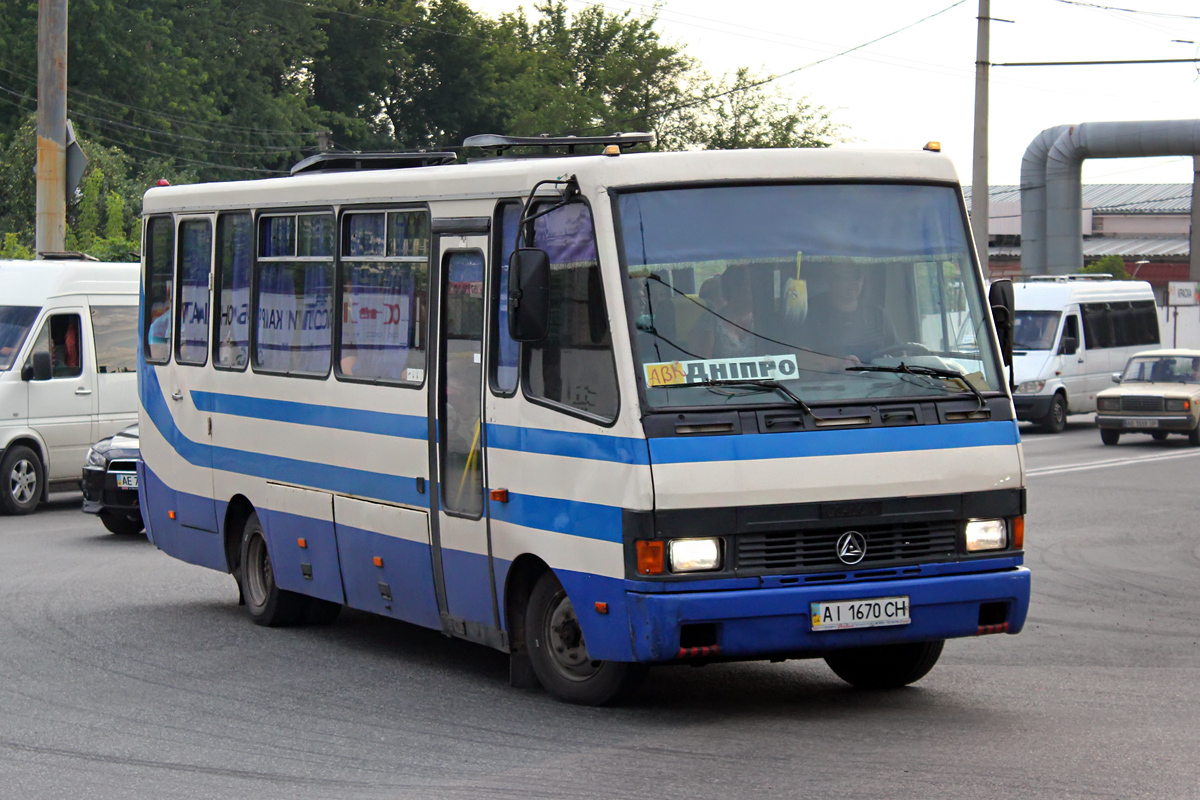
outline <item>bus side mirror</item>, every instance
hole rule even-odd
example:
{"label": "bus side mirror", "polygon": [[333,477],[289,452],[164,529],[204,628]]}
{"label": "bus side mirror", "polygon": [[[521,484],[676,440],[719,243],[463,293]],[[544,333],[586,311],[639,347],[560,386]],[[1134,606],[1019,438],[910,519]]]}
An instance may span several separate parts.
{"label": "bus side mirror", "polygon": [[1003,363],[1007,367],[1012,365],[1013,355],[1013,333],[1015,314],[1015,294],[1011,279],[1000,279],[993,282],[989,290],[989,300],[1000,346]]}
{"label": "bus side mirror", "polygon": [[1076,337],[1063,337],[1059,350],[1060,354],[1069,355],[1075,355],[1078,349],[1078,341]]}
{"label": "bus side mirror", "polygon": [[34,380],[37,381],[43,381],[50,380],[52,376],[52,364],[50,352],[44,351],[37,351],[32,354],[32,363],[27,361],[21,372],[21,380],[26,381]]}
{"label": "bus side mirror", "polygon": [[514,341],[531,343],[541,341],[547,337],[549,320],[550,264],[548,255],[544,250],[533,248],[519,248],[513,252],[509,262],[508,320],[509,334]]}

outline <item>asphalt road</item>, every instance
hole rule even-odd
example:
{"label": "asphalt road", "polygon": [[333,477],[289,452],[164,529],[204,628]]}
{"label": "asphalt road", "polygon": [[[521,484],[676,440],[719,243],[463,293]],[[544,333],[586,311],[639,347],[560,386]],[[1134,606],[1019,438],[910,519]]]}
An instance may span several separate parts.
{"label": "asphalt road", "polygon": [[1093,425],[1078,418],[1061,437],[1024,431],[1030,506],[1025,544],[1035,580],[1031,617],[1023,634],[951,641],[934,672],[914,687],[890,693],[852,691],[818,661],[659,668],[631,707],[582,709],[507,687],[505,658],[498,653],[399,623],[349,611],[330,627],[274,630],[255,627],[241,613],[232,578],[174,561],[138,537],[111,536],[68,495],[33,516],[0,520],[0,798],[468,798],[491,797],[604,798],[829,797],[878,798],[1200,798],[1200,500],[1200,452],[1180,438],[1157,444],[1144,436],[1104,448]]}

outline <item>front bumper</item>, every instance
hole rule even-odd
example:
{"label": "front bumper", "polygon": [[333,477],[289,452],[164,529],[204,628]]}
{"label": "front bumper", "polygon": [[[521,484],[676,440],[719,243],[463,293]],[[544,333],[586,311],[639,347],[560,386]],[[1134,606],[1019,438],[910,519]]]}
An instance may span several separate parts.
{"label": "front bumper", "polygon": [[[1019,633],[1027,616],[1030,593],[1030,571],[1023,566],[994,572],[952,575],[909,579],[712,592],[657,594],[628,592],[627,598],[634,657],[636,661],[665,661],[697,655],[712,655],[720,658],[747,659],[774,655],[815,656],[846,648],[957,638],[995,632]],[[909,596],[911,622],[905,625],[849,630],[813,632],[809,615],[810,603],[895,596]],[[681,650],[680,636],[682,625],[715,623],[715,646],[701,653]],[[1005,616],[1002,624],[992,613],[980,614],[984,602],[993,613],[997,604],[1004,604]]]}
{"label": "front bumper", "polygon": [[[1098,425],[1102,428],[1111,429],[1134,433],[1152,433],[1158,431],[1181,432],[1188,432],[1196,427],[1196,422],[1188,415],[1127,415],[1098,413],[1096,419]],[[1152,428],[1136,424],[1154,420],[1155,424]]]}
{"label": "front bumper", "polygon": [[1050,412],[1055,395],[1013,394],[1014,407],[1018,420],[1025,421],[1037,421],[1046,417]]}
{"label": "front bumper", "polygon": [[83,493],[83,502],[82,509],[85,513],[98,514],[102,512],[108,512],[133,518],[140,515],[140,510],[137,489],[119,489],[116,484],[116,477],[105,469],[90,466],[84,468],[80,482],[80,488]]}

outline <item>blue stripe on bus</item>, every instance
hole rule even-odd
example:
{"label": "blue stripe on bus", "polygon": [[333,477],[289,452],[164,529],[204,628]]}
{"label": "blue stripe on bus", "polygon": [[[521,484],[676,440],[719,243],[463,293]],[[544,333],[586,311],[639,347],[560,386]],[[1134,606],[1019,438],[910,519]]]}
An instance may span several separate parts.
{"label": "blue stripe on bus", "polygon": [[427,436],[427,418],[423,416],[406,415],[313,404],[198,391],[192,390],[191,396],[196,408],[201,411],[251,418],[277,421],[380,435],[425,440]]}
{"label": "blue stripe on bus", "polygon": [[649,463],[648,451],[644,439],[529,428],[489,423],[487,427],[487,447],[539,454],[564,456],[629,464],[645,465]]}
{"label": "blue stripe on bus", "polygon": [[1012,421],[988,422],[827,431],[718,436],[657,438],[649,440],[651,462],[657,464],[737,461],[864,454],[993,446],[1015,446],[1019,441],[1016,424]]}
{"label": "blue stripe on bus", "polygon": [[[428,506],[428,495],[417,494],[415,478],[373,472],[204,444],[190,440],[178,428],[166,404],[154,368],[144,368],[139,386],[143,405],[156,427],[179,455],[194,465],[355,496],[361,496],[418,506]],[[509,504],[491,503],[492,517],[523,526],[583,537],[622,542],[622,508],[562,499],[510,493]]]}
{"label": "blue stripe on bus", "polygon": [[507,503],[494,502],[490,503],[490,515],[492,519],[532,528],[588,538],[622,543],[623,510],[619,507],[563,499],[516,493],[510,490]]}
{"label": "blue stripe on bus", "polygon": [[417,493],[415,478],[374,472],[199,443],[188,439],[177,426],[166,404],[154,368],[144,368],[139,386],[143,406],[159,431],[179,455],[193,465],[306,486],[352,495],[366,496],[419,506],[428,502],[427,496]]}

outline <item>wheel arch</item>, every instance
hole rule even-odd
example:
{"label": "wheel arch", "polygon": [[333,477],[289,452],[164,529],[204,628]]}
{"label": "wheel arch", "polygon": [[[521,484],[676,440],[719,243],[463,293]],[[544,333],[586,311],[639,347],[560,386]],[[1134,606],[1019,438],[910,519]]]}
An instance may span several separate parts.
{"label": "wheel arch", "polygon": [[526,652],[525,639],[525,618],[527,605],[534,586],[543,573],[551,571],[550,567],[539,557],[526,553],[518,557],[511,565],[506,575],[504,595],[505,628],[508,634],[510,652],[521,656]]}
{"label": "wheel arch", "polygon": [[238,494],[231,498],[226,510],[223,526],[223,539],[228,571],[236,577],[240,569],[241,553],[241,541],[246,520],[256,511],[253,505],[245,495]]}

